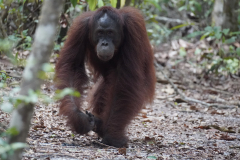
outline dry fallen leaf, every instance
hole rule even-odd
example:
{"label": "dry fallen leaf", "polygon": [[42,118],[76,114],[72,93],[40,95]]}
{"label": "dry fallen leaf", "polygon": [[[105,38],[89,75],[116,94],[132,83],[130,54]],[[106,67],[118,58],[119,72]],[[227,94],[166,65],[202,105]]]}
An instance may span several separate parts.
{"label": "dry fallen leaf", "polygon": [[167,88],[163,89],[162,90],[162,91],[171,95],[172,93],[173,95],[175,91],[174,90],[170,85],[167,85]]}
{"label": "dry fallen leaf", "polygon": [[126,148],[119,148],[118,151],[119,154],[126,155]]}

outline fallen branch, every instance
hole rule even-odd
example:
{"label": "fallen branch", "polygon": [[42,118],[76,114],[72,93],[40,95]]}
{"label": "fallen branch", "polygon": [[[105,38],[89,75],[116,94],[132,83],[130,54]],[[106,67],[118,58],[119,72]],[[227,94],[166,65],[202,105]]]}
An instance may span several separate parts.
{"label": "fallen branch", "polygon": [[237,106],[240,106],[240,101],[227,101],[218,97],[210,95],[209,98],[210,99],[219,103],[223,103]]}
{"label": "fallen branch", "polygon": [[94,140],[91,142],[95,145],[99,145],[97,146],[103,147],[107,149],[119,149],[113,146],[110,146],[106,144],[100,142],[96,140]]}
{"label": "fallen branch", "polygon": [[[154,18],[158,21],[170,22],[171,24],[171,22],[174,23],[179,23],[180,24],[185,23],[187,22],[180,19],[175,19],[173,18],[163,17],[158,16]],[[145,19],[146,21],[150,19],[151,18],[147,18]]]}
{"label": "fallen branch", "polygon": [[236,95],[232,93],[230,93],[226,91],[220,90],[215,88],[211,88],[203,86],[200,86],[205,90],[207,90],[216,92],[227,95],[231,96],[235,96],[240,97],[240,95]]}
{"label": "fallen branch", "polygon": [[157,66],[157,68],[163,75],[169,83],[170,83],[174,90],[182,99],[183,100],[187,102],[189,102],[198,103],[206,106],[207,107],[214,107],[222,109],[227,109],[236,108],[236,106],[230,105],[224,105],[216,103],[207,103],[196,99],[190,98],[186,96],[179,90],[178,89],[175,85],[166,75],[163,71],[163,67],[156,62],[155,61],[155,66]]}

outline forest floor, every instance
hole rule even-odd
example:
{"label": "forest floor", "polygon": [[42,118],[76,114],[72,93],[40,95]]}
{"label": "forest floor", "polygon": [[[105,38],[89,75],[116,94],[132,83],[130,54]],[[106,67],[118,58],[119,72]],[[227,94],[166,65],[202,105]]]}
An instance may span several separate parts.
{"label": "forest floor", "polygon": [[[65,160],[86,159],[169,159],[210,159],[219,160],[224,159],[235,160],[240,159],[240,110],[237,106],[240,100],[240,77],[235,75],[227,76],[218,76],[211,74],[203,74],[202,68],[199,65],[198,56],[194,55],[197,46],[188,43],[183,41],[176,41],[171,44],[163,45],[157,49],[155,55],[157,62],[165,66],[164,72],[176,86],[185,96],[209,103],[219,103],[225,108],[210,107],[197,103],[191,103],[186,101],[176,94],[172,87],[157,68],[157,76],[158,82],[156,86],[156,93],[154,102],[150,105],[146,106],[138,116],[134,118],[127,130],[129,141],[127,148],[117,148],[102,145],[96,134],[92,131],[86,135],[81,135],[75,134],[67,127],[65,118],[58,115],[58,103],[45,104],[40,101],[36,105],[32,121],[32,125],[27,140],[29,146],[25,151],[23,155],[23,160],[34,159]],[[12,66],[0,59],[1,66],[1,70],[5,70],[10,75],[21,75],[22,69]],[[46,81],[41,88],[43,93],[52,98],[54,94],[54,84],[50,81]],[[11,84],[20,83],[20,78],[13,77],[8,80],[9,86],[2,91],[7,93],[12,90]],[[0,111],[0,123],[7,126],[10,118],[9,114]],[[177,46],[183,46],[187,51],[187,56],[184,58],[179,55]]]}

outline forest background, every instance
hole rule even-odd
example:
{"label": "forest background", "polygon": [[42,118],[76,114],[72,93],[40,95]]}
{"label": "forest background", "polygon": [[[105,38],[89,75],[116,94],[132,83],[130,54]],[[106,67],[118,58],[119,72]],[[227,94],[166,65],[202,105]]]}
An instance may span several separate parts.
{"label": "forest background", "polygon": [[[35,104],[41,104],[48,105],[68,94],[79,96],[78,92],[68,89],[55,93],[51,86],[53,85],[54,67],[59,52],[64,43],[67,31],[71,25],[74,18],[84,12],[95,10],[101,6],[110,5],[116,8],[120,8],[126,6],[132,6],[138,8],[143,14],[146,24],[147,32],[155,54],[155,64],[158,84],[166,85],[166,88],[157,88],[156,99],[172,101],[174,106],[180,106],[186,103],[191,111],[198,112],[203,108],[207,108],[212,115],[223,115],[226,117],[235,118],[234,124],[229,126],[211,125],[201,126],[200,124],[198,129],[215,129],[221,132],[230,133],[219,136],[221,140],[240,142],[239,134],[240,130],[239,122],[240,90],[240,12],[239,8],[240,2],[237,0],[206,0],[68,0],[64,1],[34,0],[0,0],[0,92],[0,102],[1,106],[0,111],[0,154],[2,159],[9,159],[9,155],[17,159],[26,146],[26,138],[28,134],[30,123],[35,127],[34,122],[30,122]],[[40,16],[47,21],[47,13],[52,14],[61,15],[55,22],[50,22],[57,29],[45,38],[50,38],[50,43],[47,50],[43,53],[41,45],[36,44],[33,48],[33,43],[38,41],[38,37],[34,36],[38,26],[41,26]],[[29,117],[22,123],[26,124],[21,128],[13,126],[19,125],[14,117],[23,117],[25,116]],[[26,86],[29,82],[23,78],[23,70],[25,75],[33,75],[36,81]],[[163,158],[163,154],[152,154],[141,157],[154,159]],[[151,137],[145,136],[146,144],[155,144],[157,140]],[[55,7],[55,9],[50,8],[52,3],[58,4],[59,9],[63,6],[60,14]],[[237,150],[227,154],[227,157],[237,158]],[[149,120],[148,113],[142,113],[142,118],[148,118],[144,123],[152,122],[152,119]],[[45,59],[39,58],[36,53],[37,48],[39,53],[46,55]],[[34,66],[28,61],[36,61],[34,73],[30,68]],[[46,13],[41,12],[45,2],[46,7]],[[46,89],[51,90],[51,95],[44,93]],[[240,146],[236,144],[233,148],[239,150]],[[207,97],[201,96],[204,94],[212,95]],[[166,95],[158,95],[163,91]],[[24,114],[21,114],[20,110],[24,110]],[[175,154],[168,153],[168,157]],[[225,114],[225,112],[231,112],[231,114]],[[25,154],[25,158],[29,156],[29,154]],[[123,151],[118,151],[120,155]],[[195,87],[196,84],[201,87]],[[181,145],[182,141],[177,143]],[[196,94],[200,92],[200,96]],[[41,124],[39,128],[45,124]]]}

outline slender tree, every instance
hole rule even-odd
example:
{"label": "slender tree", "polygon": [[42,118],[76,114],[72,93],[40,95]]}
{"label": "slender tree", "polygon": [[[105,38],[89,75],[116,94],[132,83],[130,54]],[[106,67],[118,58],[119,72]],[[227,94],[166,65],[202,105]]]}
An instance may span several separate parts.
{"label": "slender tree", "polygon": [[[27,61],[27,64],[24,72],[21,86],[20,95],[27,96],[29,95],[29,91],[31,90],[35,91],[39,89],[42,82],[38,75],[42,68],[43,64],[48,62],[54,44],[54,40],[58,23],[60,13],[61,13],[64,0],[44,0],[41,14],[41,18],[35,34],[35,40],[32,48],[32,52]],[[10,128],[15,127],[19,133],[18,135],[12,136],[9,139],[9,143],[18,142],[26,142],[26,140],[30,126],[30,123],[32,116],[34,108],[34,103],[21,103],[17,108],[17,109],[13,111],[12,116],[10,123]],[[16,150],[12,156],[8,157],[9,160],[20,160],[22,157],[22,150]]]}
{"label": "slender tree", "polygon": [[219,26],[223,28],[228,28],[232,31],[237,31],[238,29],[238,11],[237,13],[239,6],[239,0],[215,0],[214,8],[212,14],[212,22],[215,26]]}

